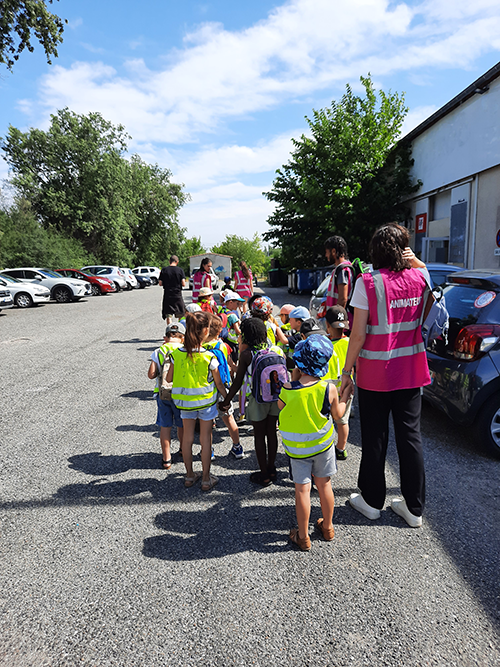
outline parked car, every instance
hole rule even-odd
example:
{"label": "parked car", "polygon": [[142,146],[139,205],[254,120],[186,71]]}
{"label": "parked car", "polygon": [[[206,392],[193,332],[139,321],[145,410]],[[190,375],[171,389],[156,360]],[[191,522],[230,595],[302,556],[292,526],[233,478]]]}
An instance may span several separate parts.
{"label": "parked car", "polygon": [[105,276],[114,282],[117,291],[123,289],[127,289],[127,282],[123,272],[118,266],[98,265],[92,265],[90,266],[86,266],[81,269],[83,272],[87,272],[99,276]]}
{"label": "parked car", "polygon": [[429,272],[431,279],[433,287],[445,284],[447,279],[448,275],[454,272],[463,271],[463,267],[461,267],[449,264],[439,263],[427,263],[426,266]]}
{"label": "parked car", "polygon": [[138,284],[139,288],[143,289],[152,285],[152,279],[148,276],[147,275],[137,274],[136,277]]}
{"label": "parked car", "polygon": [[159,278],[160,274],[160,270],[158,267],[144,266],[139,266],[132,269],[133,274],[137,276],[137,275],[146,276],[150,278],[153,285],[157,285]]}
{"label": "parked car", "polygon": [[56,272],[68,278],[76,278],[90,283],[92,296],[98,295],[106,294],[117,291],[113,281],[103,276],[95,276],[89,273],[74,269],[58,269]]}
{"label": "parked car", "polygon": [[[326,298],[328,287],[329,286],[331,273],[328,273],[315,291],[314,289],[309,303],[309,310],[312,318],[318,319],[318,313],[323,304],[326,302]],[[324,320],[319,320],[320,325],[324,326]]]}
{"label": "parked car", "polygon": [[46,268],[42,268],[22,267],[24,268],[6,269],[0,273],[17,278],[22,282],[31,283],[37,283],[46,287],[50,290],[51,298],[60,303],[75,301],[91,294],[90,284],[82,280],[70,278],[65,278],[56,272]]}
{"label": "parked car", "polygon": [[448,341],[440,337],[429,346],[427,354],[432,383],[424,389],[424,397],[433,405],[442,410],[456,423],[466,425],[475,424],[475,441],[485,444],[489,451],[500,458],[500,271],[476,270],[464,270],[450,274],[443,290],[450,319]]}
{"label": "parked car", "polygon": [[127,288],[128,290],[135,289],[139,287],[137,279],[130,268],[122,268],[123,273],[124,273],[127,284]]}
{"label": "parked car", "polygon": [[48,303],[50,299],[50,291],[46,286],[24,282],[5,274],[0,277],[0,288],[2,291],[6,289],[11,293],[15,305],[20,308],[26,308],[42,303]]}
{"label": "parked car", "polygon": [[5,289],[0,289],[0,310],[5,309],[12,308],[14,305],[14,301],[12,296],[10,292]]}

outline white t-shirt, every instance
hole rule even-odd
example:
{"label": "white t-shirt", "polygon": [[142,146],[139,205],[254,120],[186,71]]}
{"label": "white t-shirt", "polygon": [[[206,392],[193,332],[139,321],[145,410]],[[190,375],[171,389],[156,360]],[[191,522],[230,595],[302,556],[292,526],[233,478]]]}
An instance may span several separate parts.
{"label": "white t-shirt", "polygon": [[[358,308],[365,311],[369,310],[368,300],[366,290],[363,279],[361,278],[356,281],[354,290],[353,295],[351,299],[350,304],[353,308]],[[427,268],[419,268],[419,269],[426,279],[429,284],[430,282],[430,277]]]}

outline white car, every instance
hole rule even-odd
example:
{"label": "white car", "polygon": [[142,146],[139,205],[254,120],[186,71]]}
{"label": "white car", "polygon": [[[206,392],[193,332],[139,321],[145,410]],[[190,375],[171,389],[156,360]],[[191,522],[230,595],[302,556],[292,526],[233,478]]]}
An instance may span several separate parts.
{"label": "white car", "polygon": [[160,273],[160,269],[158,267],[144,266],[135,267],[132,271],[136,275],[138,274],[144,276],[150,277],[152,285],[157,285],[159,280]]}
{"label": "white car", "polygon": [[0,290],[7,289],[12,295],[16,306],[20,308],[26,308],[34,306],[35,304],[48,303],[50,299],[50,291],[46,286],[25,282],[5,274],[0,277]]}
{"label": "white car", "polygon": [[65,278],[56,272],[46,268],[21,267],[23,268],[7,269],[0,272],[2,274],[16,278],[25,283],[35,283],[46,287],[50,290],[51,298],[60,303],[64,303],[81,299],[83,297],[91,295],[91,288],[89,283],[81,280]]}
{"label": "white car", "polygon": [[130,268],[121,268],[125,275],[125,279],[127,283],[127,289],[132,290],[130,289],[135,289],[139,287],[137,279]]}
{"label": "white car", "polygon": [[12,308],[14,305],[13,297],[9,291],[5,289],[0,289],[0,311],[3,309]]}
{"label": "white car", "polygon": [[94,275],[102,275],[112,280],[115,284],[117,292],[121,289],[127,289],[128,285],[123,270],[117,266],[101,265],[93,265],[91,266],[82,267],[82,271],[88,272]]}

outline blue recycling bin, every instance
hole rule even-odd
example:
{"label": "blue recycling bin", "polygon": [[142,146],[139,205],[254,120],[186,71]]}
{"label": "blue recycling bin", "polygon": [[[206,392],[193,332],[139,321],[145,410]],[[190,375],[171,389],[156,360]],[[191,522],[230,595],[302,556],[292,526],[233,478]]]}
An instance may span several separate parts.
{"label": "blue recycling bin", "polygon": [[316,285],[316,269],[297,269],[297,288],[298,292],[311,292],[315,289]]}

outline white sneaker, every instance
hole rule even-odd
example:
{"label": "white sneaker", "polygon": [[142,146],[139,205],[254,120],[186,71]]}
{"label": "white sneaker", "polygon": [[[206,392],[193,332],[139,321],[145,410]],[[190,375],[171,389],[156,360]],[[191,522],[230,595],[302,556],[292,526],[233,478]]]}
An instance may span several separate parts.
{"label": "white sneaker", "polygon": [[405,520],[410,527],[415,528],[422,526],[422,517],[414,515],[410,512],[404,499],[396,498],[391,501],[391,509]]}
{"label": "white sneaker", "polygon": [[371,520],[375,520],[380,518],[381,511],[377,509],[369,506],[363,498],[361,494],[357,493],[352,493],[349,499],[350,505],[356,510],[362,514],[367,518]]}

